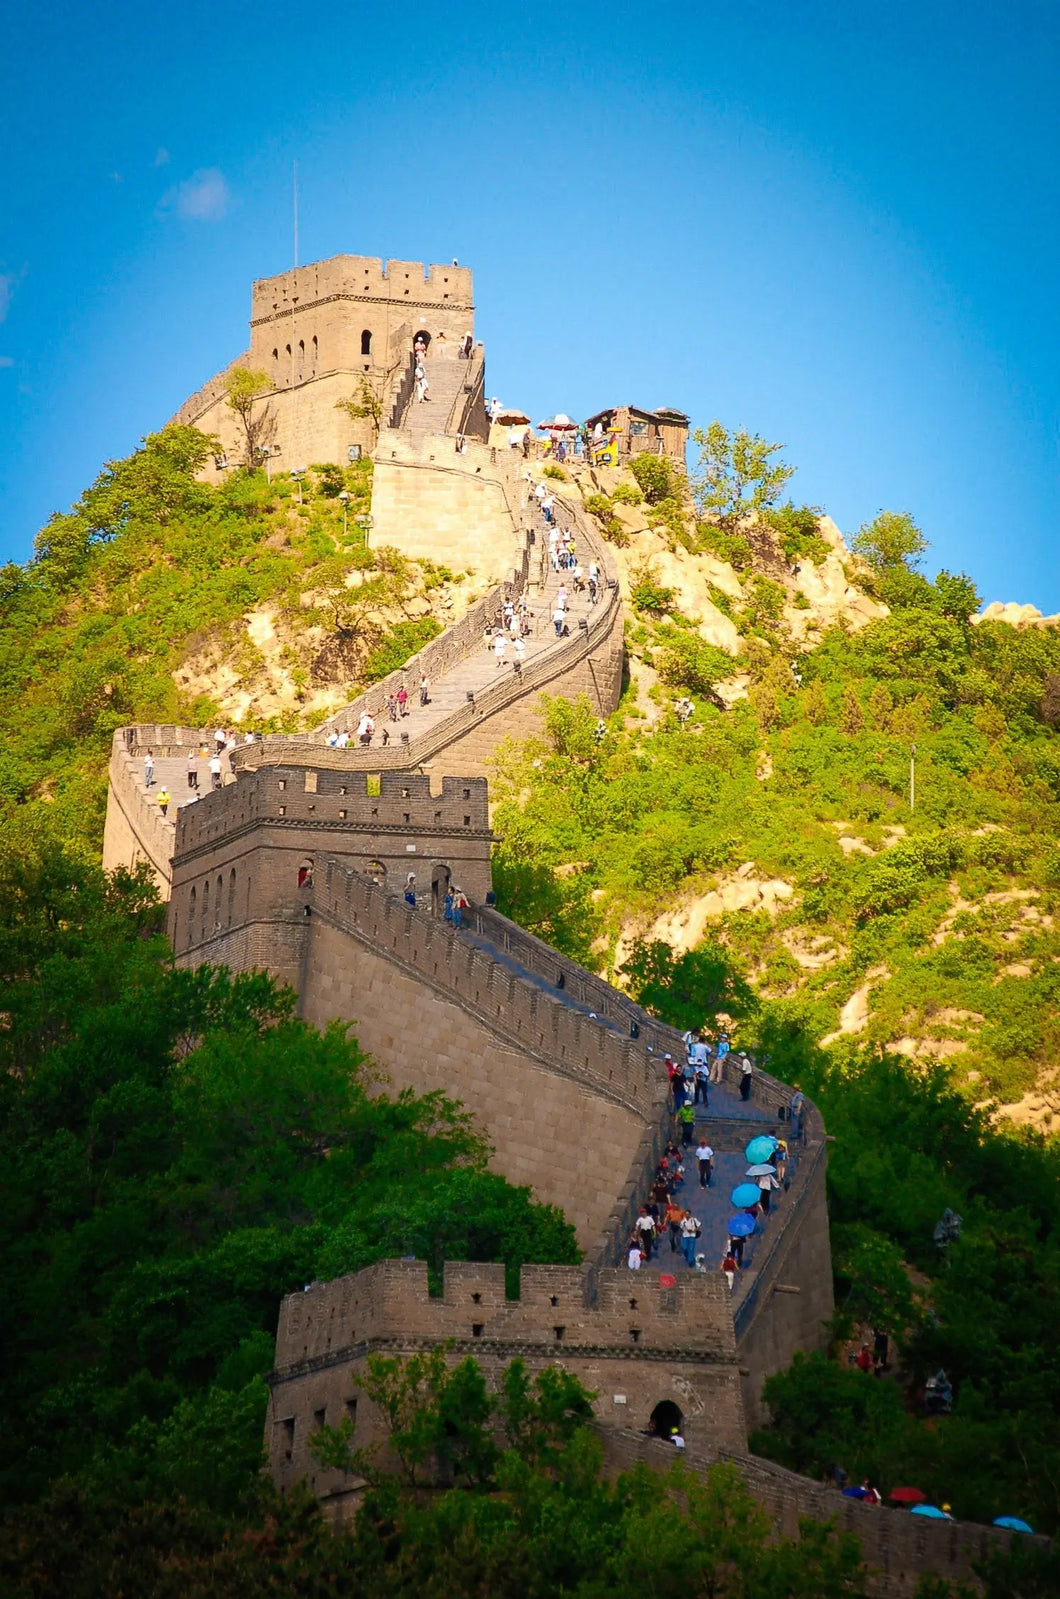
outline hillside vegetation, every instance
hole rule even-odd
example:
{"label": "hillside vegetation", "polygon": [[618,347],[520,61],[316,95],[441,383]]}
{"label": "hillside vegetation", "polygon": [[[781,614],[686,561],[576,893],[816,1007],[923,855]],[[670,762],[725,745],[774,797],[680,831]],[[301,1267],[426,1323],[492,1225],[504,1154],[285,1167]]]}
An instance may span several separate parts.
{"label": "hillside vegetation", "polygon": [[442,629],[439,617],[460,613],[467,590],[446,568],[407,562],[397,551],[371,549],[362,522],[370,503],[372,462],[310,468],[303,481],[240,471],[218,488],[200,484],[193,475],[212,447],[195,429],[169,426],[126,459],[110,463],[68,514],[57,515],[41,530],[32,562],[0,569],[0,818],[39,822],[41,804],[59,807],[52,820],[63,837],[79,836],[90,851],[101,841],[107,757],[112,730],[131,721],[226,722],[275,731],[314,724],[367,681],[384,675]]}
{"label": "hillside vegetation", "polygon": [[[1055,920],[1060,904],[1060,632],[970,619],[980,603],[970,580],[944,572],[930,583],[917,568],[927,542],[908,516],[885,512],[859,534],[845,564],[876,612],[820,627],[813,649],[796,627],[795,568],[837,558],[833,542],[816,537],[820,513],[791,506],[708,520],[669,500],[671,572],[692,573],[708,549],[727,548],[739,566],[726,568],[727,590],[687,587],[704,601],[694,615],[684,611],[677,583],[662,580],[655,561],[622,547],[629,579],[631,682],[620,709],[603,729],[585,703],[550,705],[544,739],[505,746],[496,760],[497,886],[507,912],[604,971],[621,973],[636,942],[662,941],[680,953],[704,942],[716,946],[753,992],[744,1023],[761,1000],[778,1005],[816,1038],[886,1044],[917,1059],[944,1060],[967,1091],[1046,1118],[1060,1053],[1060,933]],[[704,638],[706,604],[722,612],[732,632],[727,649]]]}

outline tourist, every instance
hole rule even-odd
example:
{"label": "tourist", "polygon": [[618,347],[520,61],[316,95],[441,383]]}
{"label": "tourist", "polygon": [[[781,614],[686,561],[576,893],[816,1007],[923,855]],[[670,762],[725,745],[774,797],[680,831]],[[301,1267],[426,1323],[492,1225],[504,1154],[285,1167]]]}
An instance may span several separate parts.
{"label": "tourist", "polygon": [[470,332],[466,332],[463,336],[460,342],[459,349],[460,357],[465,360],[470,359],[473,347],[473,337]]}
{"label": "tourist", "polygon": [[789,1111],[789,1117],[791,1124],[792,1139],[797,1142],[801,1139],[803,1125],[804,1107],[804,1097],[797,1083],[791,1097]]}
{"label": "tourist", "polygon": [[694,1131],[695,1111],[694,1106],[686,1101],[677,1112],[677,1120],[680,1125],[682,1147],[686,1148],[691,1145]]}
{"label": "tourist", "polygon": [[770,1207],[771,1191],[780,1187],[774,1174],[766,1173],[758,1176],[757,1181],[761,1196],[761,1205],[764,1213],[768,1213]]}
{"label": "tourist", "polygon": [[739,1056],[741,1076],[740,1081],[740,1097],[742,1101],[749,1102],[751,1094],[753,1071],[752,1063],[746,1053]]}
{"label": "tourist", "polygon": [[651,1260],[653,1246],[655,1239],[655,1224],[646,1206],[641,1205],[639,1209],[639,1213],[634,1225],[642,1253],[646,1262]]}
{"label": "tourist", "polygon": [[326,742],[327,746],[333,748],[338,746],[338,733],[334,729],[327,735]]}
{"label": "tourist", "polygon": [[513,648],[515,656],[515,667],[521,666],[525,658],[526,648],[524,640],[521,636],[517,636],[513,641]]}
{"label": "tourist", "polygon": [[462,925],[464,911],[470,908],[470,903],[460,888],[456,888],[453,895],[452,920],[454,927],[459,929]]}
{"label": "tourist", "polygon": [[697,1055],[694,1068],[694,1102],[709,1107],[709,1089],[710,1071],[708,1047],[704,1044],[696,1044]]}
{"label": "tourist", "polygon": [[788,1147],[786,1141],[778,1138],[776,1148],[773,1155],[773,1163],[777,1172],[778,1181],[782,1186],[786,1186],[786,1173],[788,1157]]}
{"label": "tourist", "polygon": [[422,708],[429,704],[429,681],[425,673],[421,675],[419,683],[419,701]]}
{"label": "tourist", "polygon": [[867,1374],[873,1370],[873,1364],[872,1355],[867,1344],[863,1344],[860,1349],[854,1363],[858,1370]]}
{"label": "tourist", "polygon": [[374,731],[374,722],[370,712],[366,709],[360,715],[357,730],[357,738],[362,748],[369,748]]}
{"label": "tourist", "polygon": [[443,915],[446,922],[452,923],[453,919],[454,899],[454,895],[451,889],[448,889],[444,897],[443,904]]}
{"label": "tourist", "polygon": [[714,1156],[714,1151],[707,1141],[705,1135],[700,1137],[696,1150],[696,1156],[699,1172],[699,1179],[701,1188],[706,1188],[710,1186],[712,1178],[712,1164]]}
{"label": "tourist", "polygon": [[144,774],[145,786],[148,790],[154,785],[154,765],[153,752],[149,749],[144,756]]}
{"label": "tourist", "polygon": [[195,749],[189,751],[187,771],[187,785],[190,792],[197,792],[199,787],[198,768],[198,759]]}
{"label": "tourist", "polygon": [[222,787],[221,766],[220,752],[216,752],[211,757],[209,763],[212,790],[216,791]]}
{"label": "tourist", "polygon": [[168,791],[164,785],[159,791],[157,798],[157,802],[162,816],[166,817],[170,801],[170,796]]}
{"label": "tourist", "polygon": [[634,1235],[630,1238],[627,1248],[627,1265],[630,1270],[638,1270],[642,1267],[643,1259],[638,1239]]}
{"label": "tourist", "polygon": [[665,1212],[665,1221],[669,1235],[671,1253],[676,1253],[680,1246],[680,1226],[685,1214],[684,1209],[674,1203],[672,1197],[668,1202]]}
{"label": "tourist", "polygon": [[568,604],[568,593],[565,584],[561,583],[557,591],[555,603],[557,609],[566,611]]}
{"label": "tourist", "polygon": [[223,750],[226,742],[226,734],[224,728],[218,728],[215,732],[215,742],[216,752],[219,753]]}
{"label": "tourist", "polygon": [[678,1427],[674,1427],[671,1432],[671,1442],[679,1451],[683,1451],[685,1447],[685,1440]]}
{"label": "tourist", "polygon": [[552,614],[552,620],[554,625],[556,638],[562,638],[566,625],[566,616],[565,611],[562,606],[557,605]]}
{"label": "tourist", "polygon": [[396,698],[400,716],[404,717],[408,715],[408,702],[409,698],[406,686],[403,682],[397,692]]}
{"label": "tourist", "polygon": [[503,667],[508,640],[507,635],[504,631],[499,629],[494,635],[492,641],[492,647],[495,659],[495,663],[498,668]]}
{"label": "tourist", "polygon": [[396,723],[398,719],[398,704],[396,692],[391,691],[388,696],[387,704],[389,719],[392,723]]}
{"label": "tourist", "polygon": [[682,1251],[687,1265],[694,1270],[695,1264],[695,1248],[696,1242],[701,1232],[701,1224],[688,1210],[681,1223],[681,1230]]}
{"label": "tourist", "polygon": [[413,872],[407,873],[404,895],[404,899],[406,904],[413,908],[416,906],[415,883],[416,879]]}
{"label": "tourist", "polygon": [[736,1260],[731,1249],[727,1249],[721,1263],[721,1269],[726,1276],[730,1291],[734,1290],[735,1277],[738,1268]]}
{"label": "tourist", "polygon": [[732,1256],[736,1262],[739,1269],[742,1269],[743,1259],[744,1240],[743,1236],[734,1237],[730,1236],[727,1242],[727,1253]]}

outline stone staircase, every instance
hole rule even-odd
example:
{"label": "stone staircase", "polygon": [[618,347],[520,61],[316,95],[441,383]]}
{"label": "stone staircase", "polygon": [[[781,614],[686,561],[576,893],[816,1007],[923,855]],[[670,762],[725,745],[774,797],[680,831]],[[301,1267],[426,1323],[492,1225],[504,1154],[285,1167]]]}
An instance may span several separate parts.
{"label": "stone staircase", "polygon": [[442,434],[448,431],[449,419],[458,396],[463,392],[465,382],[469,374],[469,363],[454,353],[441,355],[427,355],[424,362],[428,383],[428,399],[421,403],[413,392],[401,423],[401,430],[416,440],[430,434]]}

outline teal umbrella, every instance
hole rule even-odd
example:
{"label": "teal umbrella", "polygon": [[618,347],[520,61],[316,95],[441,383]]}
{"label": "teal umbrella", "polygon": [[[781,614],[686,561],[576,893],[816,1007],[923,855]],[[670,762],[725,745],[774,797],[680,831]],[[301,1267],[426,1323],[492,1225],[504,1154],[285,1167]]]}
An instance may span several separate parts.
{"label": "teal umbrella", "polygon": [[1019,1518],[1008,1516],[1002,1516],[994,1520],[993,1525],[999,1527],[1028,1534],[1033,1534],[1033,1530],[1026,1522]]}
{"label": "teal umbrella", "polygon": [[733,1189],[731,1195],[731,1201],[738,1209],[745,1209],[758,1204],[761,1198],[761,1193],[757,1184],[751,1183],[743,1183]]}
{"label": "teal umbrella", "polygon": [[757,1164],[770,1161],[778,1145],[778,1141],[773,1135],[758,1135],[749,1142],[745,1149],[745,1155],[749,1164]]}
{"label": "teal umbrella", "polygon": [[910,1513],[923,1516],[934,1519],[953,1519],[948,1513],[933,1505],[922,1505],[913,1506]]}

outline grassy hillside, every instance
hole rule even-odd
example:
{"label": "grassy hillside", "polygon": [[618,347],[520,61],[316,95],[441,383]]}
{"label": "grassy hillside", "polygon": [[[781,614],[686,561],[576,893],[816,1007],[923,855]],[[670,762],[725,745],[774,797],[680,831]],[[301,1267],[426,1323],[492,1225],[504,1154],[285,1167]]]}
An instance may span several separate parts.
{"label": "grassy hillside", "polygon": [[[1060,932],[1054,922],[1060,906],[1060,739],[1060,637],[1054,629],[1018,630],[1002,622],[970,623],[977,597],[967,580],[944,574],[929,584],[906,558],[860,567],[860,579],[891,611],[858,631],[832,625],[812,651],[795,641],[781,613],[779,584],[764,576],[753,550],[741,574],[743,599],[728,603],[741,635],[738,661],[708,641],[645,562],[637,574],[627,635],[635,682],[603,734],[588,707],[551,706],[546,740],[505,747],[497,761],[498,884],[506,910],[607,971],[623,966],[635,939],[664,941],[679,950],[715,943],[759,998],[803,1022],[811,1036],[891,1045],[919,1059],[944,1060],[973,1095],[1017,1102],[1033,1087],[1047,1092],[1060,1056]],[[747,694],[726,710],[715,689],[740,669]],[[654,674],[652,723],[635,689],[644,662]],[[696,709],[683,727],[674,706],[688,694]],[[910,764],[915,746],[915,804],[910,803]]]}
{"label": "grassy hillside", "polygon": [[[266,729],[310,725],[348,697],[349,689],[391,669],[441,628],[431,609],[448,588],[449,572],[407,562],[395,551],[368,550],[360,522],[370,504],[371,462],[310,469],[300,488],[289,476],[238,473],[217,489],[198,483],[193,475],[209,451],[208,441],[194,429],[171,427],[149,437],[133,456],[109,465],[68,514],[55,516],[39,534],[34,561],[0,570],[0,818],[42,822],[41,806],[57,807],[49,819],[65,838],[78,837],[93,848],[101,837],[107,753],[113,728],[133,720],[175,720],[196,725],[219,718]],[[344,532],[341,490],[350,494]]]}

